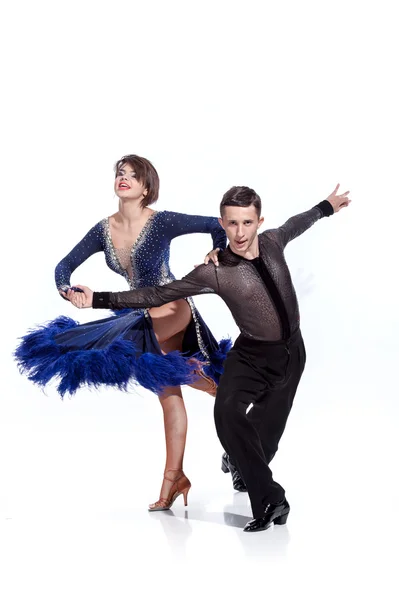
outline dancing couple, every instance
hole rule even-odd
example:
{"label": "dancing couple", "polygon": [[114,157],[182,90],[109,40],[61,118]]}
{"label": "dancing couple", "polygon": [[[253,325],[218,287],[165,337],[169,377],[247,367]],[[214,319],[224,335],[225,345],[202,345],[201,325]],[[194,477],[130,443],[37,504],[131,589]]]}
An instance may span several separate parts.
{"label": "dancing couple", "polygon": [[[220,218],[194,217],[166,212],[149,212],[148,205],[156,200],[151,177],[158,183],[155,170],[149,162],[130,155],[116,164],[115,190],[119,198],[119,212],[97,224],[56,269],[57,286],[63,296],[79,308],[106,308],[121,312],[112,317],[83,325],[62,317],[24,337],[16,352],[17,361],[33,381],[43,386],[55,376],[60,378],[59,393],[73,392],[82,385],[113,385],[125,389],[132,380],[158,393],[164,412],[167,453],[164,479],[159,500],[149,510],[166,510],[181,493],[186,501],[190,483],[183,471],[183,458],[187,423],[180,385],[187,384],[215,395],[215,421],[217,433],[225,452],[223,466],[232,472],[248,492],[254,517],[243,530],[252,532],[267,529],[272,523],[285,524],[290,509],[283,487],[274,480],[269,465],[278,448],[305,364],[306,354],[300,330],[298,304],[284,255],[285,246],[323,217],[329,216],[350,204],[348,193],[338,194],[338,187],[324,200],[309,210],[290,219],[281,227],[257,233],[263,222],[260,197],[249,187],[233,187],[224,195],[220,207]],[[169,268],[169,245],[174,236],[201,231],[212,233],[214,246],[204,263],[180,280],[175,280]],[[130,290],[123,292],[94,292],[79,283],[71,287],[69,279],[72,271],[92,253],[104,250],[108,266],[128,279]],[[228,306],[240,330],[240,334],[231,350],[227,339],[217,343],[193,304],[190,296],[217,293]]]}

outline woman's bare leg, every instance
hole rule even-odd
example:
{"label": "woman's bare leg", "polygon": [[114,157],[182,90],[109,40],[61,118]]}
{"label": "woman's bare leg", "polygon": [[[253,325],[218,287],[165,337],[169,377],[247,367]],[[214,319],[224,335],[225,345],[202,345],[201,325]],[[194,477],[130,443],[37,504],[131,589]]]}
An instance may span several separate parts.
{"label": "woman's bare leg", "polygon": [[[181,386],[166,388],[159,398],[163,410],[166,448],[166,457],[165,472],[169,470],[175,471],[183,469],[183,462],[187,432],[187,415],[182,394]],[[177,350],[181,351],[185,331],[192,318],[191,308],[185,300],[180,300],[160,307],[154,308],[149,311],[152,319],[154,331],[163,353],[166,353]],[[201,378],[191,385],[197,389],[210,392],[211,383]],[[169,493],[173,482],[164,479],[162,484],[160,498],[168,498]],[[177,474],[172,472],[167,474],[172,480]]]}
{"label": "woman's bare leg", "polygon": [[182,342],[185,331],[192,318],[192,315],[190,307],[186,300],[179,300],[164,305],[164,306],[153,308],[149,310],[153,323],[154,332],[161,347],[164,352],[170,351],[165,345],[165,349],[161,346],[179,334]]}
{"label": "woman's bare leg", "polygon": [[[187,416],[180,386],[166,388],[159,398],[163,411],[166,448],[166,457],[165,472],[169,470],[182,470],[187,431]],[[191,309],[185,300],[158,308],[150,310],[155,334],[161,347],[162,352],[166,353],[176,350],[181,350],[184,332],[191,318]],[[168,498],[172,482],[164,479],[161,487],[160,498]],[[172,479],[178,474],[172,472],[167,475]]]}
{"label": "woman's bare leg", "polygon": [[[183,461],[185,449],[187,430],[187,415],[180,387],[172,387],[165,390],[165,394],[158,396],[163,410],[166,450],[165,474],[171,470],[167,475],[171,480],[179,474],[175,472],[183,469]],[[167,479],[163,479],[160,494],[160,498],[168,498],[173,483]]]}

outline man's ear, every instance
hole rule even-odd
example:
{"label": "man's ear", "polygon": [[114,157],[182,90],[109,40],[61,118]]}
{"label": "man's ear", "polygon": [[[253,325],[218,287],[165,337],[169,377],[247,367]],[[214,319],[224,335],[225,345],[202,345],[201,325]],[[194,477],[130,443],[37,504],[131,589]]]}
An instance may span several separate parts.
{"label": "man's ear", "polygon": [[263,216],[259,218],[258,227],[259,229],[261,226],[264,222],[264,218]]}
{"label": "man's ear", "polygon": [[223,219],[220,217],[219,216],[218,221],[219,223],[224,230],[225,228],[223,223]]}

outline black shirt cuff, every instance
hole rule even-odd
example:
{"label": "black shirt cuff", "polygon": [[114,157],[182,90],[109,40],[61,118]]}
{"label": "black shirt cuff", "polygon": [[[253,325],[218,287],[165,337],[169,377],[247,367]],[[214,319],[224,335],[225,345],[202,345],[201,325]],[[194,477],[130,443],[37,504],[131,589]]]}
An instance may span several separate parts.
{"label": "black shirt cuff", "polygon": [[323,217],[328,217],[334,214],[334,209],[331,203],[327,200],[323,200],[323,201],[317,204],[314,208],[318,208],[321,212]]}
{"label": "black shirt cuff", "polygon": [[98,309],[103,308],[107,309],[112,308],[111,299],[111,293],[109,292],[93,292],[93,295],[92,308],[96,308]]}

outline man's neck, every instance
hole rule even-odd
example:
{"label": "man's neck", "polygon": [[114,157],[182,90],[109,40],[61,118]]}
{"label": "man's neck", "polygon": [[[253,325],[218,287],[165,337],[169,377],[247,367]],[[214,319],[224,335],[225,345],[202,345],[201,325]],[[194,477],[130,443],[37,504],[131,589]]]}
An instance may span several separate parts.
{"label": "man's neck", "polygon": [[258,235],[257,235],[249,248],[242,252],[236,252],[232,249],[230,244],[230,249],[232,253],[246,260],[254,260],[254,259],[259,257],[259,246]]}

